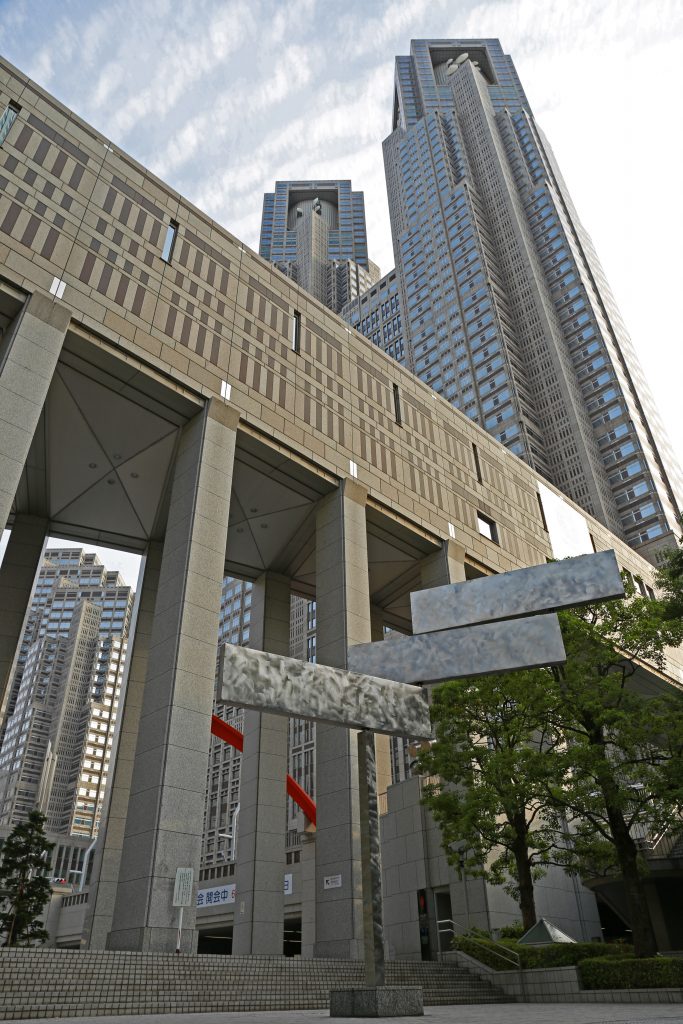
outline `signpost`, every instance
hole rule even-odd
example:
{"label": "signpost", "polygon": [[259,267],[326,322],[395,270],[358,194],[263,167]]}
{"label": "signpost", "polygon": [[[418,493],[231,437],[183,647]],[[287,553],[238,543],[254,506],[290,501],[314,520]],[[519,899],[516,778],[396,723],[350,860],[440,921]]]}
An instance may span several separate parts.
{"label": "signpost", "polygon": [[179,908],[179,917],[176,950],[176,954],[180,954],[182,929],[183,913],[184,907],[188,907],[192,905],[192,898],[194,875],[194,870],[190,867],[177,867],[173,896],[173,901],[172,905]]}

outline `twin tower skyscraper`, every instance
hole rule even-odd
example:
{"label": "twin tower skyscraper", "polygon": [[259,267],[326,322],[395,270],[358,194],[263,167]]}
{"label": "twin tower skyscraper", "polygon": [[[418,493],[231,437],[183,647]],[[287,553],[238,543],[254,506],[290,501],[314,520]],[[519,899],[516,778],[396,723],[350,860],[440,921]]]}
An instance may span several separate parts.
{"label": "twin tower skyscraper", "polygon": [[683,506],[683,487],[673,451],[665,437],[632,345],[593,247],[579,219],[547,140],[536,122],[512,61],[496,39],[413,40],[409,56],[396,57],[392,130],[383,145],[395,266],[384,278],[368,257],[363,193],[353,191],[349,180],[280,182],[264,199],[259,253],[345,319],[652,562],[674,542],[678,510]]}

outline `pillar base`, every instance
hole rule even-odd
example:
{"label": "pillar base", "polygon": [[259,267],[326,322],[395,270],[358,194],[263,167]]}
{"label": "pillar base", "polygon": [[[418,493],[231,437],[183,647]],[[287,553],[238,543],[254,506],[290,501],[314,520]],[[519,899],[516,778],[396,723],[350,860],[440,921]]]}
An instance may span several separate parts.
{"label": "pillar base", "polygon": [[424,1016],[422,988],[409,986],[383,986],[372,988],[367,987],[361,988],[330,990],[330,1017],[343,1017],[372,1018]]}

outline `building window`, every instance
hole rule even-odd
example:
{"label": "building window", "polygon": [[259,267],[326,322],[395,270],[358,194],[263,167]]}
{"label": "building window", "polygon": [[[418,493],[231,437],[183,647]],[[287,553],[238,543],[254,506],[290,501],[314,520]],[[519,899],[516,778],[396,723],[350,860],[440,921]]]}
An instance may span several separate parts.
{"label": "building window", "polygon": [[[544,531],[549,532],[543,504],[541,496],[539,492],[536,492],[540,516]],[[593,549],[595,551],[595,546],[593,541]],[[593,539],[591,535],[591,542]]]}
{"label": "building window", "polygon": [[395,420],[398,425],[402,425],[402,418],[400,396],[400,392],[398,384],[393,384],[393,396],[394,404]]}
{"label": "building window", "polygon": [[4,142],[20,110],[20,106],[11,100],[0,118],[0,146]]}
{"label": "building window", "polygon": [[496,543],[498,543],[498,534],[496,522],[477,510],[477,523],[479,534]]}
{"label": "building window", "polygon": [[301,334],[301,316],[300,312],[295,310],[293,314],[291,348],[296,353],[300,352]]}
{"label": "building window", "polygon": [[167,228],[167,231],[162,252],[162,259],[166,262],[170,264],[172,257],[179,225],[176,221],[171,221]]}
{"label": "building window", "polygon": [[474,459],[475,470],[477,479],[479,483],[483,482],[480,463],[478,450],[477,446],[473,442],[472,446]]}

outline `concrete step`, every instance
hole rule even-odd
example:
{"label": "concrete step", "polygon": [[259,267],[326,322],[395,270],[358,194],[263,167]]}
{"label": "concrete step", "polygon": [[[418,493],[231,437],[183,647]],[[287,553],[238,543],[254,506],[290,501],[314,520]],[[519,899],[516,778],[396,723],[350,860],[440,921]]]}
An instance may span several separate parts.
{"label": "concrete step", "polygon": [[[95,1016],[106,1014],[243,1011],[326,1008],[329,1004],[329,989],[363,986],[365,973],[361,962],[275,957],[188,956],[44,949],[4,949],[0,951],[0,1020],[31,1016]],[[453,964],[394,962],[387,963],[387,984],[422,986],[425,1005],[509,1002],[494,986]]]}

